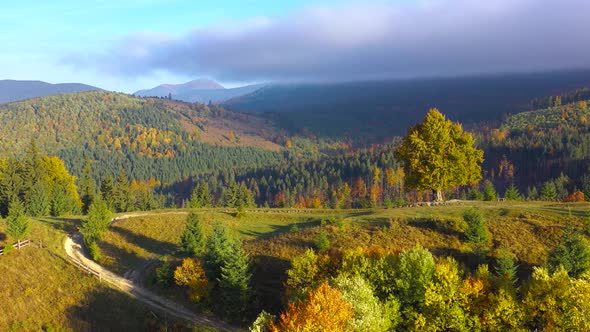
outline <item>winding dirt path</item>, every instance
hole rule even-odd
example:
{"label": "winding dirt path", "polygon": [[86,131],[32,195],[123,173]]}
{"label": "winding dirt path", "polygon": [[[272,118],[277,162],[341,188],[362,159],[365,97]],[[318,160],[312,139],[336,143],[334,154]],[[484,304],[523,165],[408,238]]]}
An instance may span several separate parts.
{"label": "winding dirt path", "polygon": [[[82,245],[83,241],[80,232],[67,237],[64,243],[64,248],[68,256],[81,262],[95,271],[100,272],[102,280],[129,294],[138,300],[158,310],[198,325],[211,327],[220,331],[241,331],[241,329],[214,318],[196,314],[179,304],[169,300],[142,287],[134,282],[116,274],[106,269],[90,259],[84,251]],[[137,214],[133,215],[125,215],[113,219],[112,222],[132,217],[141,216],[156,215],[158,214]],[[174,214],[178,214],[186,212],[177,212]]]}

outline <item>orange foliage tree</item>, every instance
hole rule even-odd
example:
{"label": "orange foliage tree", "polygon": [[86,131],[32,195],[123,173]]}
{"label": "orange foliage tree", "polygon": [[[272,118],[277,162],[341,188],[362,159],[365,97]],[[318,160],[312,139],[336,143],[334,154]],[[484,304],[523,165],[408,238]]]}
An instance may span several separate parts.
{"label": "orange foliage tree", "polygon": [[317,288],[309,293],[305,301],[299,301],[294,304],[290,303],[287,310],[281,316],[277,324],[271,322],[270,327],[270,331],[277,332],[334,332],[345,331],[348,323],[353,315],[353,307],[343,299],[342,294],[338,289],[330,287],[326,281]]}

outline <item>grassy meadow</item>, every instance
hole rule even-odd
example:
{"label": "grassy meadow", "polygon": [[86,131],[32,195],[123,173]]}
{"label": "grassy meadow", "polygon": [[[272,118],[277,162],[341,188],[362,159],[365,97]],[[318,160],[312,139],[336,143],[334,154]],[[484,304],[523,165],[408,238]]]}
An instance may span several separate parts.
{"label": "grassy meadow", "polygon": [[[0,257],[0,298],[4,299],[1,306],[0,323],[0,331],[160,331],[162,326],[167,326],[172,330],[183,330],[182,326],[177,324],[171,319],[153,311],[128,295],[115,289],[78,269],[66,261],[63,245],[66,234],[75,230],[81,218],[40,218],[31,220],[31,232],[29,238],[34,241],[35,245],[16,250]],[[13,242],[4,232],[5,223],[0,221],[0,247]],[[37,247],[42,242],[43,248]]]}
{"label": "grassy meadow", "polygon": [[[439,257],[453,256],[460,262],[466,272],[472,271],[480,263],[489,261],[498,249],[507,248],[518,257],[519,273],[526,277],[534,266],[544,265],[549,251],[556,246],[565,228],[569,225],[578,228],[584,227],[584,219],[590,217],[590,203],[567,204],[546,202],[465,202],[460,204],[448,206],[355,210],[320,210],[260,209],[250,210],[241,218],[235,217],[232,212],[221,209],[206,209],[196,210],[205,224],[206,231],[210,230],[214,222],[220,222],[232,229],[244,240],[244,245],[253,260],[255,287],[259,294],[267,294],[261,301],[270,310],[280,307],[283,285],[291,259],[314,245],[315,239],[321,231],[327,231],[332,249],[343,250],[361,247],[376,247],[395,252],[401,251],[419,244],[427,248]],[[174,263],[178,263],[183,256],[177,250],[180,236],[185,226],[186,210],[175,210],[152,215],[135,217],[118,221],[110,229],[99,244],[102,251],[102,264],[121,274],[131,271],[140,274],[145,285],[178,301],[185,301],[183,290],[177,287],[164,289],[151,285],[154,270],[159,264],[158,259],[165,256]],[[466,241],[463,234],[466,225],[462,220],[462,212],[470,206],[476,206],[484,212],[490,236],[488,241],[481,245],[475,245]]]}

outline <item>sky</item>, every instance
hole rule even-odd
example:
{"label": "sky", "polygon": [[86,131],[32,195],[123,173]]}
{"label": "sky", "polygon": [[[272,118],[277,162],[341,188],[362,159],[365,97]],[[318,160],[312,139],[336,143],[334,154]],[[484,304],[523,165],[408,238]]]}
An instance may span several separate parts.
{"label": "sky", "polygon": [[262,82],[311,82],[464,75],[502,72],[552,70],[590,67],[590,41],[587,35],[587,14],[590,10],[589,0],[364,0],[262,0],[258,1],[238,0],[89,0],[83,1],[63,0],[43,1],[21,0],[2,3],[0,10],[0,79],[31,79],[52,82],[80,82],[115,91],[131,92],[163,83],[179,83],[198,78],[212,78],[229,87]]}

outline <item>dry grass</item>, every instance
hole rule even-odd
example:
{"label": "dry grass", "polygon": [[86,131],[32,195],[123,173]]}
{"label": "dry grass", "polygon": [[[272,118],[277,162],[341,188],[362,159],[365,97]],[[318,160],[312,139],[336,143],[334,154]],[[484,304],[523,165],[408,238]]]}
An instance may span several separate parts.
{"label": "dry grass", "polygon": [[[586,203],[570,205],[538,202],[467,202],[462,205],[389,209],[347,210],[267,210],[261,209],[250,211],[244,218],[236,218],[231,214],[218,209],[202,210],[198,211],[205,223],[205,228],[209,230],[214,221],[220,221],[243,237],[246,249],[254,260],[254,282],[259,294],[264,294],[262,301],[266,309],[279,308],[285,274],[293,257],[314,246],[314,240],[322,229],[327,230],[333,249],[344,250],[359,247],[375,246],[398,252],[420,244],[439,256],[453,256],[468,270],[473,269],[481,260],[480,249],[492,255],[497,248],[508,248],[518,257],[522,275],[526,276],[533,266],[544,265],[548,252],[556,245],[567,223],[580,227],[582,218],[590,215],[590,204]],[[155,216],[139,217],[123,220],[114,225],[101,243],[106,263],[111,269],[122,272],[132,269],[139,269],[151,259],[170,254],[175,262],[182,257],[176,252],[180,235],[184,228],[186,215],[170,214],[161,214]],[[491,237],[481,248],[465,240],[462,232],[453,227],[461,218],[463,212],[469,205],[474,205],[484,211]],[[182,290],[173,287],[161,292],[178,300],[183,300]],[[154,268],[145,269],[144,278],[148,280]],[[320,222],[331,218],[341,219],[340,223]]]}

